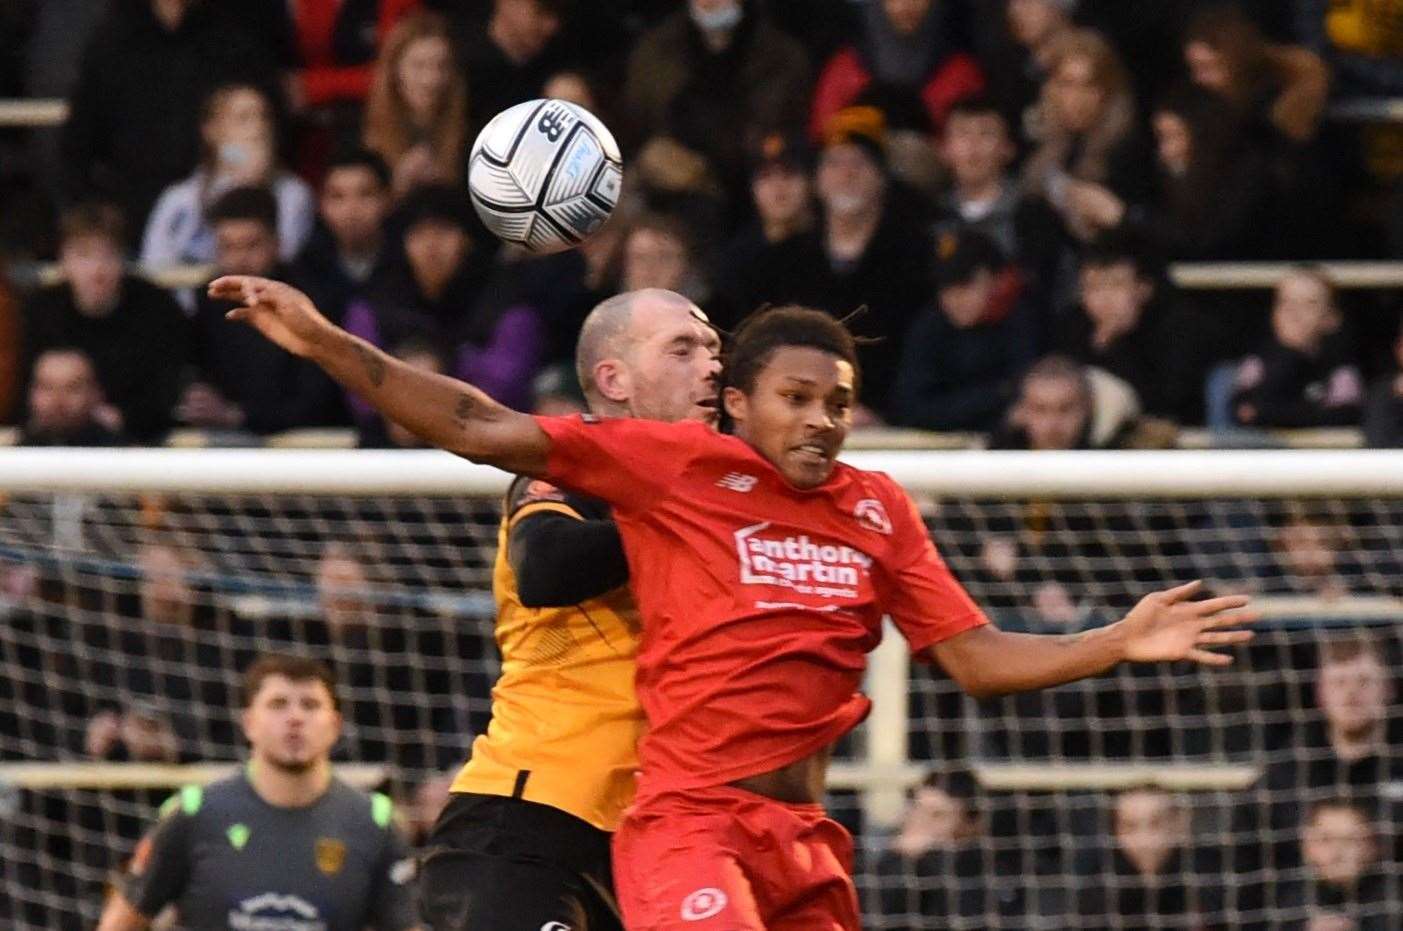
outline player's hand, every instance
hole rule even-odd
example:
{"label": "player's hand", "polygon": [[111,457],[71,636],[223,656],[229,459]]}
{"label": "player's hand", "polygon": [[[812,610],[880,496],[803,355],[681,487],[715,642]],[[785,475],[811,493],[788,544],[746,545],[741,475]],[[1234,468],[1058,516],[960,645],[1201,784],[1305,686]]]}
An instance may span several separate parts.
{"label": "player's hand", "polygon": [[287,284],[260,277],[235,275],[218,278],[209,285],[208,293],[211,298],[232,301],[243,305],[225,314],[227,319],[249,324],[270,340],[295,355],[309,357],[334,328],[304,293]]}
{"label": "player's hand", "polygon": [[1119,623],[1123,637],[1125,660],[1146,662],[1189,660],[1205,665],[1226,666],[1233,662],[1231,655],[1215,652],[1210,648],[1240,644],[1252,639],[1253,631],[1232,629],[1255,621],[1260,617],[1256,612],[1245,609],[1251,600],[1245,595],[1233,595],[1197,601],[1188,600],[1201,588],[1201,581],[1194,581],[1171,589],[1146,595]]}

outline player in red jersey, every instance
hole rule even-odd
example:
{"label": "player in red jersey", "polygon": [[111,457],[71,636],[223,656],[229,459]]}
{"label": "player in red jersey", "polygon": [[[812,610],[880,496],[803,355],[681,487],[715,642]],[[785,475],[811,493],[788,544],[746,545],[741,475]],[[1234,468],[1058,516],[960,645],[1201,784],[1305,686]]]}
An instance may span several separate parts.
{"label": "player in red jersey", "polygon": [[918,657],[939,663],[965,690],[979,697],[1050,686],[1104,672],[1122,661],[1190,660],[1218,666],[1232,661],[1210,647],[1242,643],[1251,632],[1223,629],[1253,620],[1242,596],[1193,601],[1194,583],[1147,596],[1119,623],[1080,635],[1046,636],[1002,632],[994,628],[944,567],[910,499],[889,477],[837,463],[859,392],[853,338],[841,324],[819,311],[780,307],[755,316],[737,333],[729,353],[723,402],[735,435],[721,435],[700,424],[534,417],[507,410],[470,385],[409,368],[325,321],[300,291],[262,279],[224,278],[211,285],[212,294],[244,303],[232,313],[294,353],[310,358],[398,422],[446,450],[514,472],[526,472],[612,503],[644,625],[636,685],[648,719],[638,796],[615,839],[615,871],[627,926],[634,931],[670,929],[853,931],[859,927],[849,836],[820,807],[829,746],[867,714],[868,702],[858,691],[867,653],[879,642],[882,615],[890,614]]}

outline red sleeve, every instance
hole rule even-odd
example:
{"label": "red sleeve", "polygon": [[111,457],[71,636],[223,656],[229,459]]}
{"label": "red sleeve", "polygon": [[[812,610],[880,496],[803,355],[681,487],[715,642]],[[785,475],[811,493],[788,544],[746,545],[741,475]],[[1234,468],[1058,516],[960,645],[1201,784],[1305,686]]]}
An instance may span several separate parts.
{"label": "red sleeve", "polygon": [[534,418],[550,439],[551,447],[544,479],[600,499],[623,511],[642,511],[664,494],[685,468],[699,446],[715,433],[704,425],[693,422],[673,424],[629,418],[598,418],[590,415]]}
{"label": "red sleeve", "polygon": [[816,140],[821,139],[824,127],[833,114],[850,104],[869,83],[870,77],[854,48],[839,50],[825,65],[816,83],[812,104],[809,130],[812,138]]}
{"label": "red sleeve", "polygon": [[[374,74],[374,63],[361,65],[344,66],[330,65],[311,65],[304,70],[302,77],[303,90],[309,105],[316,106],[340,100],[366,101]],[[379,20],[377,26],[377,42],[382,48],[390,31],[397,22],[420,5],[421,0],[385,0],[381,4]]]}
{"label": "red sleeve", "polygon": [[891,555],[901,563],[885,567],[884,607],[907,641],[912,653],[919,655],[928,648],[955,635],[987,623],[987,617],[951,573],[936,549],[914,504],[905,492],[894,486],[888,498],[888,508],[893,517]]}

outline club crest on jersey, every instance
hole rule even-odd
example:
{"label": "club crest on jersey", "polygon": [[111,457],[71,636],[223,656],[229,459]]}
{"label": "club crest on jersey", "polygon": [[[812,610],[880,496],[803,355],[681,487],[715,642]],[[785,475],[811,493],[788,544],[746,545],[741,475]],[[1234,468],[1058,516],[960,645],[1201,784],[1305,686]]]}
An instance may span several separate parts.
{"label": "club crest on jersey", "polygon": [[682,903],[680,918],[684,921],[701,921],[715,916],[725,909],[728,903],[728,898],[723,890],[713,887],[706,887],[695,891],[687,896]]}
{"label": "club crest on jersey", "polygon": [[329,876],[333,876],[340,872],[345,863],[347,851],[345,843],[340,840],[331,838],[318,838],[314,848],[316,865],[320,871]]}
{"label": "club crest on jersey", "polygon": [[892,525],[881,502],[876,499],[869,498],[860,500],[855,506],[854,515],[860,525],[870,530],[887,535],[891,535],[893,531]]}

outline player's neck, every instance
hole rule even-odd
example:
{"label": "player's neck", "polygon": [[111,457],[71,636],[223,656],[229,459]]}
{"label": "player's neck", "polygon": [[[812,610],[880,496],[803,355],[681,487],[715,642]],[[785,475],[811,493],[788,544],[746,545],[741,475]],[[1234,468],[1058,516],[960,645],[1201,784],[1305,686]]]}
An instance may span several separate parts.
{"label": "player's neck", "polygon": [[332,770],[329,760],[322,760],[305,771],[291,772],[254,758],[250,763],[247,770],[248,778],[255,792],[262,800],[275,807],[284,808],[294,808],[305,807],[314,803],[327,791],[332,777]]}
{"label": "player's neck", "polygon": [[1329,729],[1328,736],[1330,745],[1336,757],[1347,763],[1353,763],[1379,753],[1383,745],[1383,727],[1381,722],[1372,727],[1355,732],[1346,732],[1333,728]]}

